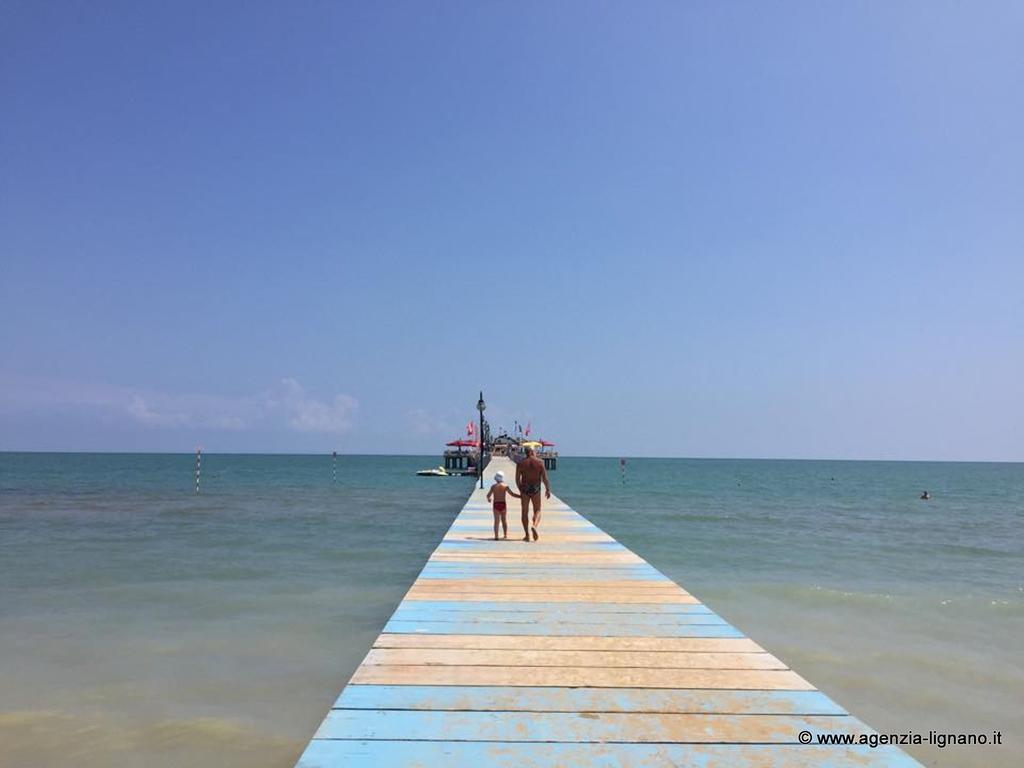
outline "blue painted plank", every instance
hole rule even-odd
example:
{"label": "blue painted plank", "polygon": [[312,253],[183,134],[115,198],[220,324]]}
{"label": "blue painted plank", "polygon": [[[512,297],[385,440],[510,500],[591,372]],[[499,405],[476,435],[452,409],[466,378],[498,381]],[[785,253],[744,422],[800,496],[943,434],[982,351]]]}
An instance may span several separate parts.
{"label": "blue painted plank", "polygon": [[551,623],[608,625],[615,624],[637,627],[675,627],[691,625],[728,625],[722,618],[712,613],[690,614],[613,613],[581,612],[572,615],[560,614],[556,612],[513,612],[495,611],[461,612],[427,610],[423,611],[403,607],[414,604],[413,600],[398,607],[391,620],[412,622],[441,623],[531,624],[537,626],[546,626]]}
{"label": "blue painted plank", "polygon": [[[542,525],[542,530],[556,536],[571,536],[580,535],[591,536],[599,539],[609,537],[606,533],[591,526],[575,526],[562,525],[558,526]],[[446,536],[480,536],[493,535],[493,520],[485,524],[459,525],[452,526],[447,532]],[[514,527],[510,523],[509,527],[510,535]],[[522,532],[521,524],[516,527]]]}
{"label": "blue painted plank", "polygon": [[[451,561],[434,558],[426,563],[426,567],[473,568],[516,568],[520,570],[531,570],[535,568],[566,569],[578,567],[600,570],[601,569],[647,569],[657,572],[650,564],[640,560],[635,561],[582,563],[577,565],[572,565],[539,561],[525,562],[520,560],[467,561]],[[548,548],[545,543],[544,548]]]}
{"label": "blue painted plank", "polygon": [[438,586],[431,582],[442,581],[506,581],[511,580],[529,582],[523,586],[541,585],[555,581],[582,582],[590,582],[595,587],[603,587],[614,586],[613,582],[627,582],[626,587],[648,587],[657,586],[666,587],[677,586],[673,582],[646,574],[633,574],[621,572],[602,573],[583,571],[505,571],[480,571],[464,572],[442,571],[432,569],[421,574],[417,580],[419,586]]}
{"label": "blue painted plank", "polygon": [[632,573],[620,571],[600,572],[582,569],[576,570],[500,570],[448,571],[437,569],[431,569],[422,573],[417,580],[425,586],[438,586],[430,583],[437,580],[464,581],[511,581],[538,582],[598,582],[592,585],[598,587],[614,586],[613,581],[629,582],[626,586],[639,588],[655,586],[667,587],[678,586],[673,582],[648,574],[637,572]]}
{"label": "blue painted plank", "polygon": [[537,569],[566,570],[577,568],[597,570],[644,570],[661,575],[659,571],[643,561],[614,563],[594,563],[574,565],[540,562],[526,563],[522,561],[477,561],[473,562],[459,561],[450,561],[435,559],[427,562],[424,566],[428,568],[451,569],[478,569],[482,570],[493,569],[506,569],[529,570]]}
{"label": "blue painted plank", "polygon": [[589,612],[598,614],[621,613],[666,614],[709,614],[713,612],[704,604],[688,604],[666,603],[661,604],[629,603],[555,602],[438,601],[419,600],[400,603],[398,610],[415,609],[421,610],[450,611],[464,613],[500,612],[505,614],[547,612],[563,616],[567,614],[576,615]]}
{"label": "blue painted plank", "polygon": [[[477,541],[470,541],[454,539],[450,540],[444,540],[434,551],[440,553],[462,551],[469,549],[481,552],[495,552],[514,553],[513,547],[520,547],[533,546],[513,539],[496,541],[490,538],[486,539],[481,538]],[[555,553],[599,551],[609,551],[628,552],[629,550],[616,541],[555,541],[544,545],[543,553]]]}
{"label": "blue painted plank", "polygon": [[491,622],[421,622],[390,619],[384,628],[384,632],[400,634],[460,634],[483,635],[543,635],[556,636],[663,637],[745,637],[741,632],[729,625],[711,626],[704,625],[688,626],[643,625],[637,626],[606,624],[570,624],[562,622],[541,622],[530,624],[522,624]]}
{"label": "blue painted plank", "polygon": [[491,742],[511,740],[519,742],[577,742],[688,743],[800,744],[798,736],[801,732],[861,734],[873,733],[862,722],[847,715],[831,716],[732,714],[676,714],[620,713],[534,712],[525,717],[496,712],[416,710],[361,710],[337,709],[330,712],[314,737],[322,739],[400,740]]}
{"label": "blue painted plank", "polygon": [[435,559],[429,560],[425,565],[425,569],[453,570],[517,570],[522,571],[543,570],[566,571],[577,569],[599,571],[641,571],[655,574],[663,578],[667,578],[656,569],[646,562],[596,563],[573,565],[539,562],[529,564],[519,561],[504,562],[500,561],[484,562],[448,561]]}
{"label": "blue painted plank", "polygon": [[440,765],[455,768],[557,768],[586,765],[590,768],[679,768],[822,768],[920,768],[920,764],[902,752],[892,747],[826,747],[779,745],[756,747],[745,745],[701,745],[512,743],[318,740],[311,742],[296,768],[435,768]]}
{"label": "blue painted plank", "polygon": [[525,571],[542,570],[567,571],[575,569],[601,571],[641,571],[651,573],[666,578],[656,569],[643,561],[619,562],[600,562],[573,564],[553,563],[541,561],[527,562],[515,560],[469,561],[456,561],[433,559],[425,563],[425,568],[444,570],[512,570]]}
{"label": "blue painted plank", "polygon": [[[560,529],[571,528],[586,529],[605,533],[592,523],[581,518],[561,517],[547,517],[541,523],[552,529],[556,528]],[[488,510],[482,514],[460,515],[451,525],[450,530],[462,527],[474,527],[485,526],[493,523],[493,513]],[[521,508],[514,508],[514,512],[521,513]],[[515,521],[520,522],[521,517],[517,516]]]}
{"label": "blue painted plank", "polygon": [[845,715],[846,711],[820,691],[756,691],[602,688],[561,688],[473,686],[422,686],[352,685],[343,690],[334,708],[357,709],[377,709],[564,712],[733,713],[828,715]]}
{"label": "blue painted plank", "polygon": [[[549,519],[543,521],[542,525],[549,530],[585,530],[600,533],[606,533],[596,526],[583,520],[561,519]],[[487,513],[483,515],[463,516],[456,520],[449,529],[450,531],[464,529],[484,529],[488,526],[493,525],[493,513]],[[513,518],[521,524],[521,518]]]}
{"label": "blue painted plank", "polygon": [[539,566],[534,568],[512,567],[488,567],[462,563],[457,565],[469,567],[448,568],[438,565],[430,565],[421,572],[419,579],[448,579],[513,578],[528,580],[569,580],[574,579],[586,581],[628,581],[653,582],[669,584],[674,583],[654,572],[640,567],[633,569],[600,569],[589,567],[558,567],[544,568]]}

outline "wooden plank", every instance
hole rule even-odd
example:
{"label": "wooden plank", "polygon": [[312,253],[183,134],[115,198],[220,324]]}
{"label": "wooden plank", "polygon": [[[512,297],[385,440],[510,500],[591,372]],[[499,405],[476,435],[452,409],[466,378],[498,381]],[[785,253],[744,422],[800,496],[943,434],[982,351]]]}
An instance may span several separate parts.
{"label": "wooden plank", "polygon": [[483,589],[466,591],[450,589],[410,589],[406,596],[407,600],[415,598],[419,603],[460,602],[486,603],[489,599],[486,595],[497,595],[501,598],[494,602],[507,602],[507,598],[516,598],[517,602],[536,603],[557,603],[576,602],[582,605],[590,605],[596,601],[607,604],[619,603],[625,606],[638,602],[673,605],[701,605],[696,598],[685,594],[650,591],[640,592],[602,591],[598,590],[562,591],[548,591],[541,587],[531,590]]}
{"label": "wooden plank", "polygon": [[478,579],[509,579],[530,580],[549,579],[553,581],[563,580],[570,575],[579,581],[592,582],[659,582],[664,580],[653,573],[639,570],[620,570],[557,566],[526,568],[519,567],[502,569],[474,566],[464,569],[443,569],[435,565],[429,565],[420,572],[419,581]]}
{"label": "wooden plank", "polygon": [[[447,578],[460,579],[482,574],[482,578],[499,578],[514,574],[517,578],[530,580],[549,577],[557,579],[567,577],[597,580],[608,577],[630,580],[637,578],[644,580],[661,577],[656,571],[645,564],[620,564],[536,563],[526,567],[520,563],[488,563],[470,562],[428,561],[423,569],[422,574],[436,573],[442,577],[449,572],[456,575]],[[619,574],[616,578],[613,574]]]}
{"label": "wooden plank", "polygon": [[894,747],[827,747],[780,745],[768,747],[728,744],[613,744],[409,741],[383,741],[314,739],[298,763],[298,768],[430,768],[436,766],[485,766],[489,768],[572,768],[576,766],[592,766],[596,768],[678,768],[682,766],[711,768],[920,768],[920,764]]}
{"label": "wooden plank", "polygon": [[[546,516],[543,522],[544,529],[550,531],[589,533],[610,538],[607,534],[591,524],[577,520],[567,519],[551,519]],[[456,533],[493,530],[493,516],[489,514],[485,517],[481,516],[477,519],[461,516],[449,529],[448,533]],[[517,518],[510,519],[506,517],[510,524],[514,521],[521,524],[521,520]]]}
{"label": "wooden plank", "polygon": [[748,690],[814,690],[813,686],[791,670],[737,670],[540,667],[527,671],[516,668],[461,666],[388,666],[369,665],[358,667],[349,684],[418,685],[447,685],[601,687],[662,689],[667,688],[694,688]]}
{"label": "wooden plank", "polygon": [[666,577],[647,563],[605,564],[533,564],[528,568],[515,561],[510,562],[488,563],[437,561],[428,561],[423,568],[423,573],[436,572],[440,574],[449,573],[457,574],[456,578],[465,578],[464,574],[493,574],[498,577],[513,574],[522,579],[532,579],[541,574],[549,574],[556,578],[570,576],[574,578],[589,579],[607,577],[615,578],[614,574],[621,574],[618,578],[630,580],[635,578],[663,580],[668,581]]}
{"label": "wooden plank", "polygon": [[[512,614],[494,613],[479,615],[471,613],[443,612],[420,613],[410,609],[400,608],[392,617],[392,621],[417,622],[425,624],[456,624],[460,626],[479,624],[496,625],[503,624],[536,626],[539,631],[553,624],[563,623],[574,627],[584,625],[600,627],[615,624],[632,628],[649,628],[655,636],[664,628],[679,628],[695,626],[731,626],[723,619],[712,613],[696,614],[655,614],[631,613],[601,614],[582,614],[569,617],[560,617],[552,613],[541,614],[519,613]],[[415,605],[414,601],[405,605]]]}
{"label": "wooden plank", "polygon": [[[513,536],[513,525],[509,524],[509,537],[497,540],[493,540],[493,521],[485,525],[452,527],[441,540],[446,544],[461,541],[480,541],[489,542],[495,550],[499,547],[522,547],[522,525],[516,525],[518,536]],[[576,526],[554,524],[550,526],[544,525],[546,544],[554,542],[564,543],[605,544],[621,545],[605,533],[593,529]],[[503,533],[499,526],[499,534]]]}
{"label": "wooden plank", "polygon": [[768,653],[659,652],[625,651],[486,650],[448,649],[373,649],[364,660],[364,665],[428,665],[451,666],[544,667],[550,666],[567,667],[645,668],[728,669],[787,669],[786,665]]}
{"label": "wooden plank", "polygon": [[[580,524],[581,518],[561,515],[544,514],[542,525],[549,523],[553,525],[574,525],[578,528],[585,528],[591,531],[605,533],[598,527],[591,525]],[[460,525],[480,525],[493,524],[494,517],[491,511],[474,517],[458,518],[456,522]],[[511,515],[505,515],[510,524],[513,522],[521,524],[521,516],[518,509]]]}
{"label": "wooden plank", "polygon": [[686,597],[695,600],[692,596],[681,590],[650,588],[640,588],[612,587],[608,588],[590,587],[569,588],[565,587],[550,587],[545,584],[517,587],[481,584],[476,586],[434,586],[427,582],[416,582],[409,590],[408,594],[471,596],[488,593],[493,593],[531,598],[536,602],[545,602],[552,596],[571,600],[575,595],[582,598],[599,597],[612,601],[616,598],[645,599],[653,599]]}
{"label": "wooden plank", "polygon": [[[610,536],[602,540],[593,542],[584,542],[565,546],[559,545],[553,545],[545,539],[545,545],[548,549],[556,551],[566,550],[571,551],[607,551],[630,552],[627,548]],[[483,540],[483,546],[478,547],[478,551],[485,552],[493,552],[514,553],[536,551],[532,546],[523,547],[521,538],[518,540],[511,538],[496,542],[492,539]],[[454,541],[447,541],[442,538],[436,551],[444,551],[448,549],[464,549],[473,547],[475,543],[469,543]],[[538,532],[548,530],[542,525]],[[602,534],[605,532],[595,531]],[[493,519],[491,525],[493,529]],[[520,524],[520,533],[522,528]]]}
{"label": "wooden plank", "polygon": [[655,574],[661,578],[667,578],[647,562],[616,563],[606,564],[561,564],[531,563],[529,568],[524,567],[524,563],[514,560],[488,563],[440,561],[428,559],[424,566],[424,570],[470,570],[493,571],[510,570],[527,575],[548,570],[574,574],[580,572],[593,571],[597,572],[618,571],[625,573],[647,572]]}
{"label": "wooden plank", "polygon": [[[522,543],[522,528],[519,528],[519,537],[513,537],[511,527],[509,525],[509,539],[494,539],[494,530],[488,537],[486,530],[459,531],[444,537],[444,544],[451,544],[457,542],[483,542],[500,546],[506,546],[510,542],[518,546]],[[553,532],[546,527],[544,537],[545,543],[566,544],[584,544],[606,542],[611,541],[606,534],[567,534],[559,531]]]}
{"label": "wooden plank", "polygon": [[699,604],[697,598],[687,595],[621,595],[596,592],[567,594],[546,592],[542,589],[532,593],[512,592],[494,592],[464,593],[448,591],[418,590],[407,593],[405,600],[434,601],[440,599],[451,601],[465,601],[478,602],[482,601],[503,602],[535,602],[539,597],[548,602],[578,602],[630,604],[634,603]]}
{"label": "wooden plank", "polygon": [[421,610],[456,611],[463,614],[496,612],[507,613],[537,613],[556,614],[564,619],[568,610],[573,618],[582,615],[600,615],[613,616],[618,613],[711,613],[712,609],[703,604],[681,603],[564,603],[534,602],[508,603],[497,602],[491,603],[481,600],[470,602],[463,600],[419,600],[399,603],[397,610]]}
{"label": "wooden plank", "polygon": [[614,623],[635,628],[647,627],[653,630],[663,627],[679,627],[695,625],[707,626],[712,625],[728,626],[724,619],[712,613],[686,614],[658,613],[654,614],[640,613],[610,613],[582,612],[569,616],[561,616],[552,612],[477,612],[429,611],[423,612],[415,610],[416,601],[404,602],[391,618],[397,621],[464,625],[468,623],[534,625],[540,628],[552,623],[581,624],[600,626]]}
{"label": "wooden plank", "polygon": [[570,589],[552,588],[542,585],[530,588],[494,587],[481,586],[472,588],[444,587],[431,587],[419,583],[410,588],[407,594],[437,600],[463,600],[467,598],[479,602],[487,599],[480,596],[487,594],[498,594],[534,602],[572,601],[577,598],[579,602],[590,602],[596,597],[605,602],[621,602],[626,603],[638,600],[650,602],[669,601],[680,599],[689,604],[697,604],[697,599],[687,593],[678,591],[647,589],[636,590],[620,588],[605,589],[591,588]]}
{"label": "wooden plank", "polygon": [[600,623],[595,624],[559,622],[554,620],[529,624],[520,624],[509,622],[434,622],[414,620],[410,621],[393,618],[386,623],[384,631],[390,633],[422,633],[463,635],[467,634],[488,635],[531,635],[542,632],[551,636],[576,635],[588,636],[601,634],[611,637],[694,637],[719,638],[742,637],[742,632],[728,625],[671,625],[657,624],[635,625]]}
{"label": "wooden plank", "polygon": [[371,709],[552,712],[600,713],[604,712],[757,714],[768,715],[844,715],[846,711],[820,691],[748,691],[716,690],[525,687],[390,686],[353,685],[345,688],[335,704],[335,708],[356,709]]}
{"label": "wooden plank", "polygon": [[522,553],[498,550],[488,552],[484,550],[487,542],[482,542],[479,548],[465,548],[449,547],[436,551],[431,560],[437,562],[455,562],[492,563],[513,562],[527,564],[552,563],[578,565],[605,564],[636,564],[642,561],[630,552],[574,549],[561,548],[555,549],[537,544],[526,545]]}
{"label": "wooden plank", "polygon": [[[531,543],[525,545],[521,537],[495,540],[492,536],[480,536],[471,540],[443,538],[435,551],[436,554],[469,552],[491,554],[504,556],[519,557],[521,553],[536,552],[540,549]],[[612,539],[601,541],[563,542],[554,536],[544,538],[544,553],[551,553],[580,555],[601,554],[628,554],[630,551]]]}
{"label": "wooden plank", "polygon": [[509,740],[520,742],[569,742],[788,744],[799,745],[798,734],[802,731],[825,733],[867,734],[871,731],[856,719],[848,716],[680,714],[614,713],[532,713],[527,717],[510,718],[503,713],[490,712],[371,710],[333,710],[317,732],[317,738],[326,738],[487,742]]}
{"label": "wooden plank", "polygon": [[373,646],[380,648],[433,648],[559,650],[702,652],[736,653],[751,652],[763,652],[763,648],[747,637],[722,638],[674,637],[568,636],[440,634],[398,634],[382,633]]}
{"label": "wooden plank", "polygon": [[[561,591],[582,589],[605,590],[620,590],[630,592],[655,591],[684,594],[689,594],[677,585],[667,580],[620,580],[599,582],[591,580],[550,579],[544,583],[544,591]],[[489,579],[476,578],[472,579],[432,579],[428,585],[418,581],[413,584],[418,588],[427,587],[439,589],[447,587],[460,590],[483,589],[494,591],[498,588],[503,588],[536,591],[536,584],[527,579],[509,578],[501,578]]]}
{"label": "wooden plank", "polygon": [[495,552],[491,553],[467,551],[459,552],[448,551],[435,553],[430,559],[434,562],[442,561],[449,562],[519,562],[585,564],[610,563],[640,563],[644,562],[637,556],[627,552],[545,552],[539,544],[530,546],[534,548],[521,553],[505,553]]}

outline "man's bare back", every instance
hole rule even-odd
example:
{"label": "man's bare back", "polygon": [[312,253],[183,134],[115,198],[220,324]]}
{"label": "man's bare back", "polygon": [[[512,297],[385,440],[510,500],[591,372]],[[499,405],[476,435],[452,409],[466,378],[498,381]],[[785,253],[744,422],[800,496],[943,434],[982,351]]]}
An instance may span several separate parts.
{"label": "man's bare back", "polygon": [[[516,483],[520,491],[522,504],[522,522],[524,529],[524,541],[531,541],[539,540],[538,530],[541,518],[541,490],[543,485],[546,498],[550,498],[550,484],[543,461],[536,458],[532,448],[526,448],[526,458],[517,465],[516,474]],[[529,507],[532,500],[533,513],[532,526],[529,517]]]}

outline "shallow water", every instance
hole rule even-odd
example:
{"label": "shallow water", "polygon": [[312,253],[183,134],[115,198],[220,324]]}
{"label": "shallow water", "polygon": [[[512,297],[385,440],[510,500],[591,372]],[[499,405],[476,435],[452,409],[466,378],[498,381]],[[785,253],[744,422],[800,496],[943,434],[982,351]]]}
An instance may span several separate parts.
{"label": "shallow water", "polygon": [[[290,766],[470,492],[470,478],[416,478],[412,470],[437,463],[435,457],[339,457],[333,482],[330,456],[206,456],[199,497],[192,492],[193,456],[0,453],[0,766]],[[1024,671],[1018,642],[1024,630],[1024,465],[844,462],[629,460],[624,484],[617,459],[563,459],[553,478],[558,495],[686,587],[874,727],[886,732],[939,730],[960,733],[1003,731],[1005,746],[909,749],[929,765],[1014,767],[1022,762]],[[925,487],[934,495],[928,503],[916,498]]]}

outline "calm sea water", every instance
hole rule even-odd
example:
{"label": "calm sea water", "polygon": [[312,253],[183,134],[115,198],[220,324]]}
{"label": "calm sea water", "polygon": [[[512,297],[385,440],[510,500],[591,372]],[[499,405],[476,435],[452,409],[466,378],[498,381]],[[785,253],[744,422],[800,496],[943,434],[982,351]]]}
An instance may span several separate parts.
{"label": "calm sea water", "polygon": [[[185,455],[0,454],[0,766],[290,766],[469,494],[469,478],[416,478],[413,470],[436,464],[436,457],[339,457],[335,482],[329,456],[205,456],[200,496],[193,494],[193,457]],[[947,766],[1019,766],[1024,760],[1024,525],[1024,465],[801,461],[629,460],[623,483],[617,459],[563,459],[553,479],[558,495],[698,596],[880,731],[1003,732],[1004,746],[909,750],[928,764]],[[934,496],[928,503],[917,499],[924,488]]]}

